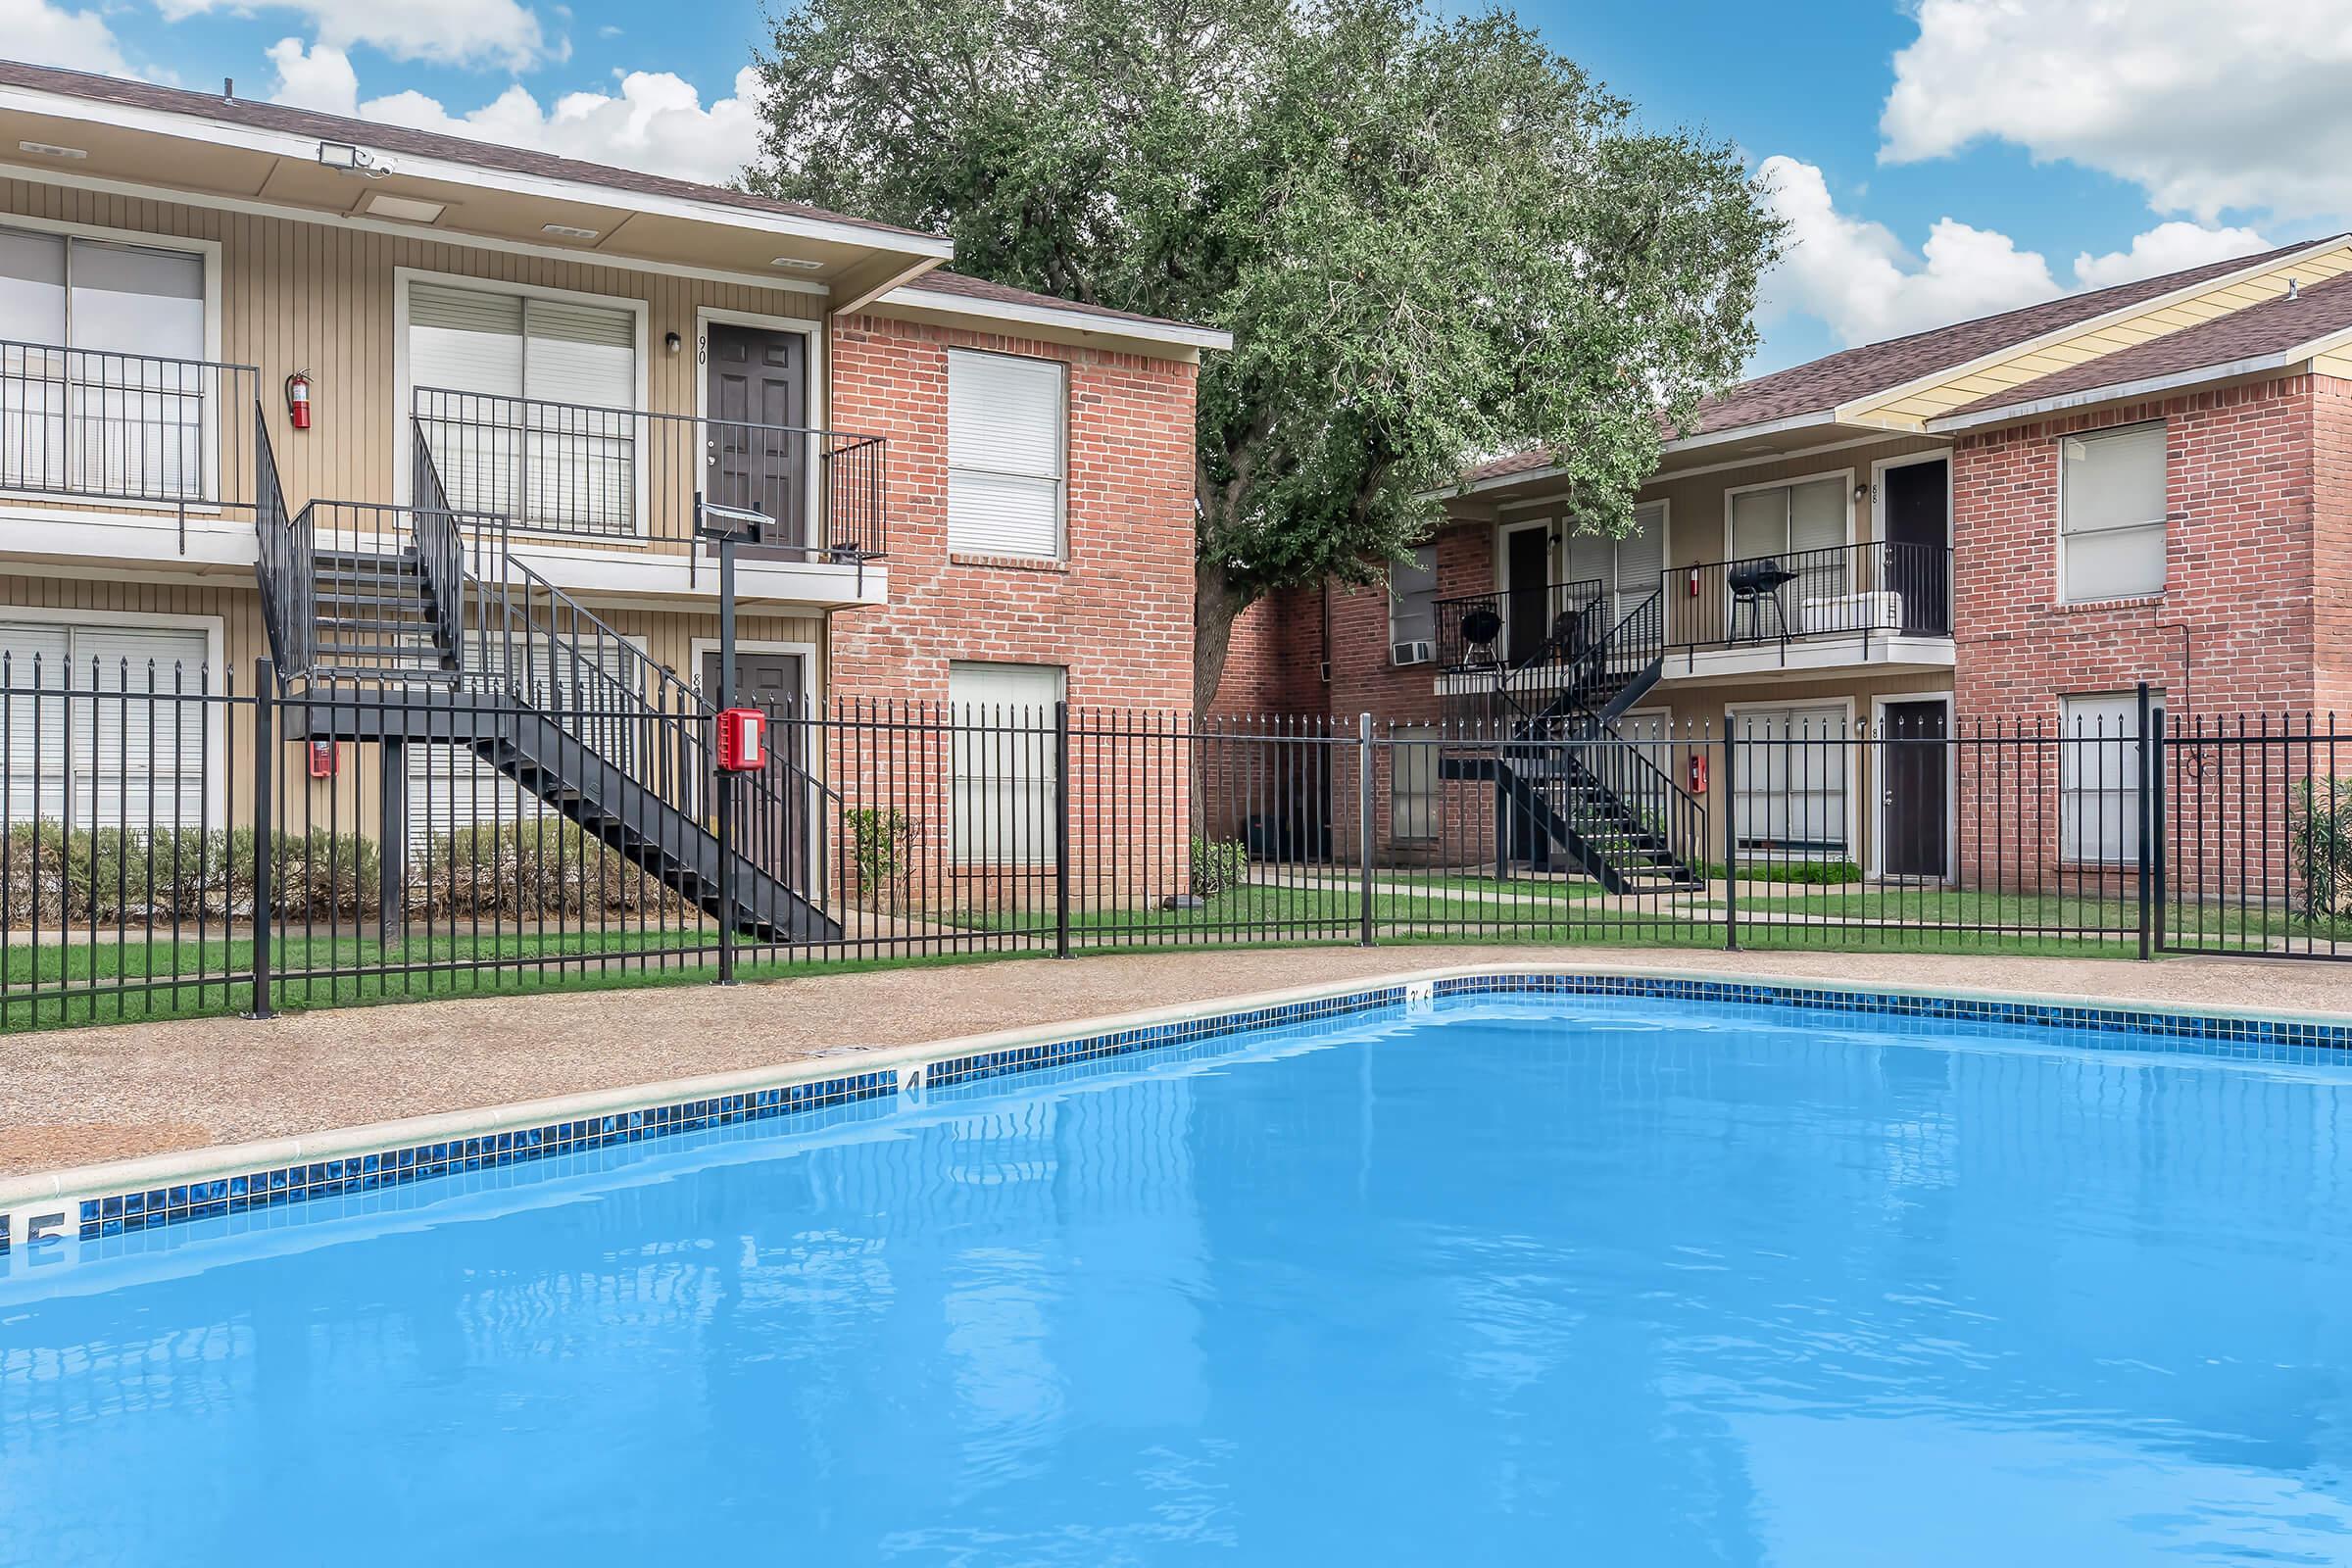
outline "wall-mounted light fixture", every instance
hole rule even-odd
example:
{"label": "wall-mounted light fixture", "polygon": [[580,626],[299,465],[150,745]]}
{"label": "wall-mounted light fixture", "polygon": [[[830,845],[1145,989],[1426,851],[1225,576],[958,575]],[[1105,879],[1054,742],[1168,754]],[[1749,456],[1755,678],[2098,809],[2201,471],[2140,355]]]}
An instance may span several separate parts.
{"label": "wall-mounted light fixture", "polygon": [[677,356],[682,350],[682,337],[675,331],[669,331],[664,335],[663,342],[665,350],[670,356]]}

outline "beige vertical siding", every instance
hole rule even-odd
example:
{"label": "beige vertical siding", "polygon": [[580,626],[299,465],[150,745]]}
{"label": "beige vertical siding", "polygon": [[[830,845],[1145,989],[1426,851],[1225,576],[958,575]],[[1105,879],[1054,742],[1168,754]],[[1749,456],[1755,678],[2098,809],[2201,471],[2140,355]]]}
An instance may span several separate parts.
{"label": "beige vertical siding", "polygon": [[[432,239],[273,218],[0,178],[0,224],[14,214],[59,222],[216,242],[220,247],[220,359],[257,368],[261,397],[290,504],[317,498],[390,501],[409,449],[406,410],[398,406],[394,341],[396,270],[407,269],[646,303],[648,407],[658,413],[693,414],[697,407],[697,312],[709,309],[800,319],[821,318],[824,300],[811,294],[470,248]],[[280,386],[297,369],[313,375],[315,427],[296,433],[286,425]],[[674,330],[687,347],[675,357],[663,352],[662,337]]]}

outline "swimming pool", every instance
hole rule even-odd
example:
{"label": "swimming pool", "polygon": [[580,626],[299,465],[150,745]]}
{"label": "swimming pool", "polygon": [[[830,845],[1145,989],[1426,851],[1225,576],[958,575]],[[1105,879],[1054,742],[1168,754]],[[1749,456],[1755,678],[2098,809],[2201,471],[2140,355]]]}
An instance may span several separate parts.
{"label": "swimming pool", "polygon": [[1466,996],[1418,1011],[1391,1005],[1005,1077],[944,1073],[924,1090],[98,1242],[69,1270],[16,1269],[0,1289],[0,1562],[412,1564],[555,1551],[564,1562],[923,1562],[2329,1563],[2351,1559],[2352,1070],[2181,1053],[2140,1036],[1641,997]]}

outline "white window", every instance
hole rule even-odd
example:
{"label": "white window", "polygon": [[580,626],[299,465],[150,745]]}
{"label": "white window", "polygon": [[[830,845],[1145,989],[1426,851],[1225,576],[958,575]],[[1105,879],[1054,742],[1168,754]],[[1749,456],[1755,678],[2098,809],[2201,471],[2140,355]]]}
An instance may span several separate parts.
{"label": "white window", "polygon": [[1567,541],[1567,580],[1571,585],[1598,581],[1602,594],[1610,598],[1612,624],[1658,590],[1666,554],[1666,509],[1663,503],[1650,503],[1636,507],[1632,531],[1616,539],[1572,530]]}
{"label": "white window", "polygon": [[2068,601],[2085,601],[2154,594],[2166,584],[2167,454],[2165,425],[2153,423],[2064,438],[2061,442],[2060,526],[2061,597]]}
{"label": "white window", "polygon": [[[0,622],[0,654],[6,657],[6,815],[12,823],[42,819],[73,829],[222,827],[228,824],[204,816],[208,717],[201,704],[172,701],[172,694],[207,691],[205,631]],[[215,670],[210,690],[222,690]]]}
{"label": "white window", "polygon": [[1428,725],[1396,726],[1392,732],[1391,760],[1390,837],[1396,842],[1428,842],[1439,838],[1439,728]]}
{"label": "white window", "polygon": [[956,864],[1034,864],[1052,858],[1058,801],[1054,745],[1054,709],[1064,691],[1064,673],[1060,666],[958,662],[950,665],[949,689],[953,733],[951,853]]}
{"label": "white window", "polygon": [[0,487],[133,499],[181,500],[202,496],[208,477],[208,403],[220,395],[205,359],[204,258],[196,254],[0,227]]}
{"label": "white window", "polygon": [[1416,548],[1408,561],[1391,563],[1390,643],[1434,639],[1436,633],[1437,551],[1435,544]]}
{"label": "white window", "polygon": [[451,504],[459,510],[502,514],[526,526],[596,535],[633,531],[636,480],[637,314],[629,308],[416,282],[408,294],[409,373],[416,410]]}
{"label": "white window", "polygon": [[[2137,692],[2064,696],[2061,700],[2061,858],[2070,863],[2115,863],[2135,861],[2138,854],[2140,748]],[[2162,694],[2151,692],[2151,710],[2162,707]]]}
{"label": "white window", "polygon": [[1057,362],[953,349],[948,353],[949,541],[951,552],[970,555],[1054,560],[1061,556],[1065,445],[1064,368]]}
{"label": "white window", "polygon": [[1849,857],[1850,722],[1843,704],[1744,710],[1733,716],[1737,746],[1738,828],[1740,849],[1782,858],[1844,859]]}

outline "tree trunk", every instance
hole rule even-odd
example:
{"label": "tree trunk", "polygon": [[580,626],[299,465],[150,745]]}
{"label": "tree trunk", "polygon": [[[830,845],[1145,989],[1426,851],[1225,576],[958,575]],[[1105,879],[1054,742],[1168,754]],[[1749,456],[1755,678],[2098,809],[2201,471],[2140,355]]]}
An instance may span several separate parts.
{"label": "tree trunk", "polygon": [[1228,658],[1233,624],[1255,597],[1231,582],[1223,566],[1202,554],[1196,561],[1194,713],[1197,720],[1205,717],[1213,706]]}

